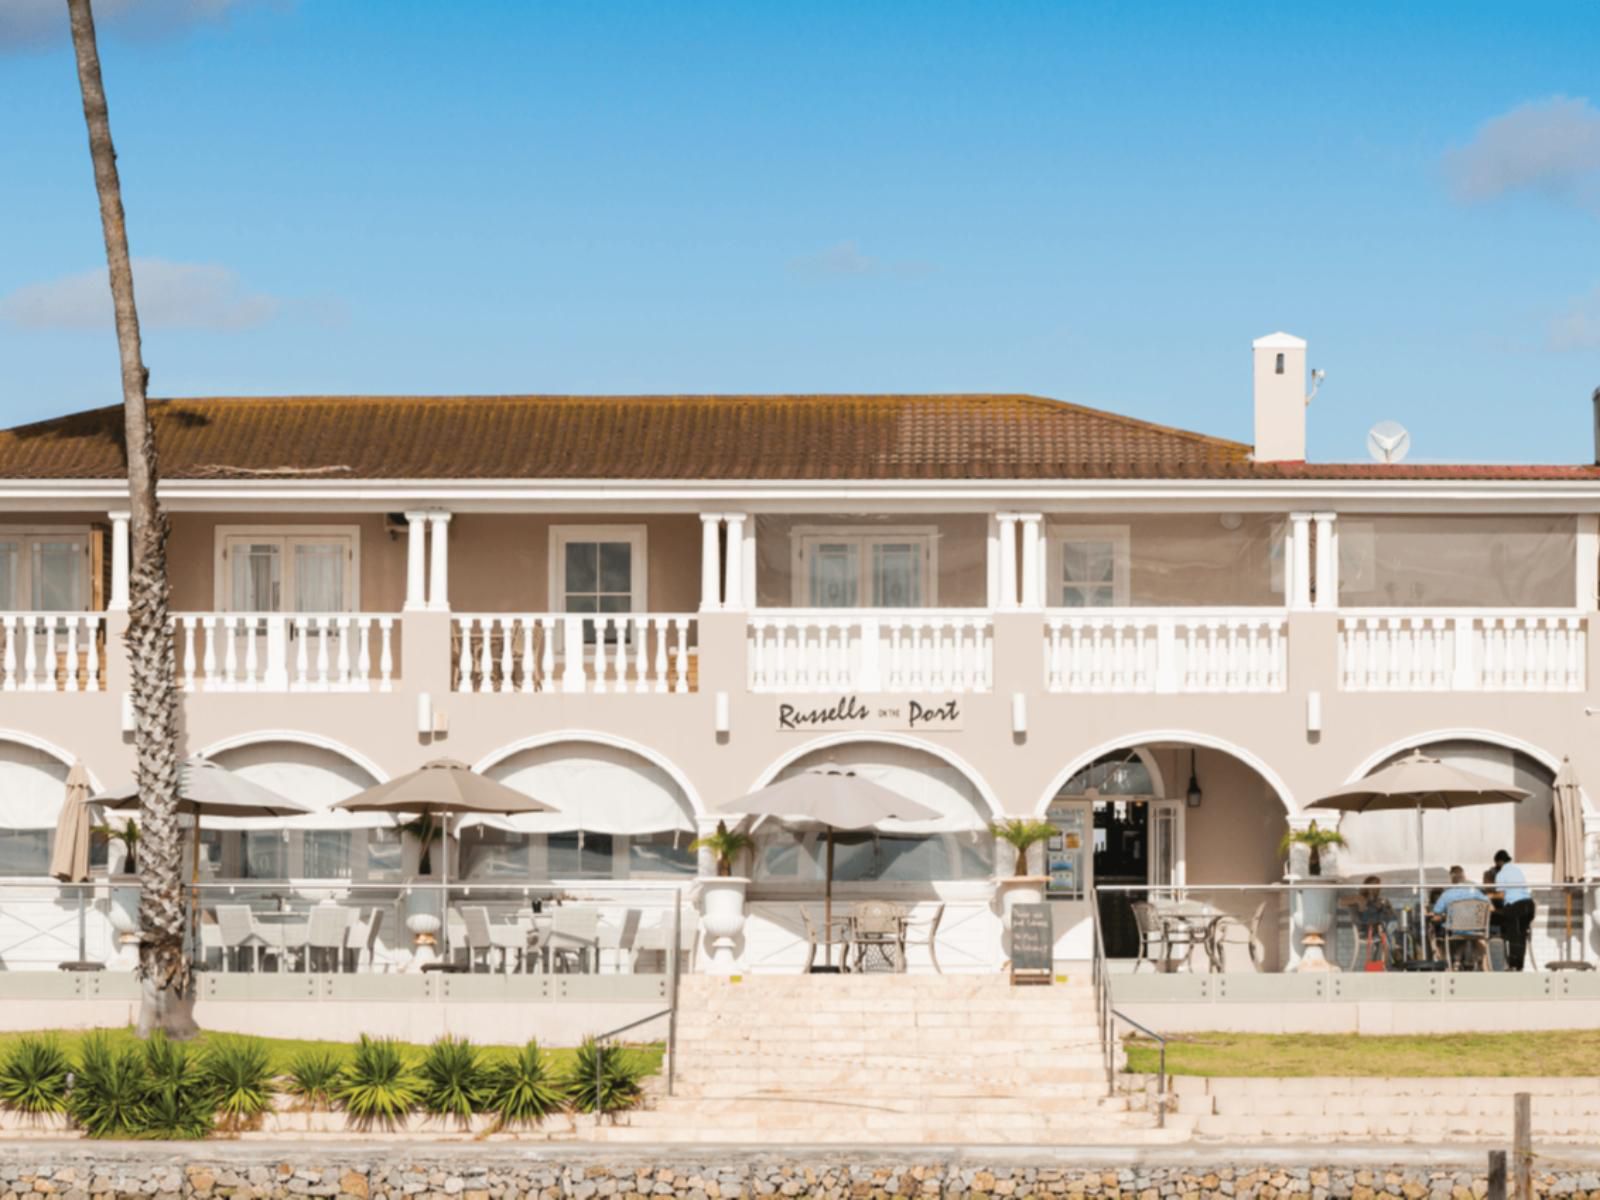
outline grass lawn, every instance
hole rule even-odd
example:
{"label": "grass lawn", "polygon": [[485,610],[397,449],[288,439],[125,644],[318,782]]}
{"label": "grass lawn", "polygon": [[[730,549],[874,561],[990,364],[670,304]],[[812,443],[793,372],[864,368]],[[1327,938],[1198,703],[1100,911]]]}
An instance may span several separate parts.
{"label": "grass lawn", "polygon": [[[1205,1033],[1172,1036],[1167,1045],[1167,1068],[1170,1074],[1198,1076],[1600,1076],[1600,1030],[1424,1036],[1288,1035]],[[1143,1038],[1128,1041],[1129,1070],[1153,1074],[1158,1063],[1158,1046]]]}
{"label": "grass lawn", "polygon": [[[305,1050],[327,1049],[342,1057],[348,1056],[353,1048],[351,1043],[293,1039],[259,1038],[268,1048],[274,1070],[281,1073],[286,1071],[289,1063]],[[665,1047],[660,1042],[626,1046],[627,1055],[644,1068],[645,1074],[656,1074],[660,1069]],[[53,1036],[74,1059],[87,1031],[35,1031],[32,1036]],[[573,1048],[544,1048],[544,1056],[557,1075],[566,1074],[576,1053]],[[0,1055],[4,1055],[17,1040],[30,1034],[18,1032],[0,1032]],[[131,1027],[103,1030],[117,1041],[136,1042],[138,1038]],[[492,1060],[510,1051],[514,1047],[485,1045],[480,1047],[486,1060]],[[202,1046],[209,1040],[241,1036],[203,1031],[191,1045]],[[413,1061],[420,1061],[427,1047],[421,1045],[403,1044],[403,1049]]]}

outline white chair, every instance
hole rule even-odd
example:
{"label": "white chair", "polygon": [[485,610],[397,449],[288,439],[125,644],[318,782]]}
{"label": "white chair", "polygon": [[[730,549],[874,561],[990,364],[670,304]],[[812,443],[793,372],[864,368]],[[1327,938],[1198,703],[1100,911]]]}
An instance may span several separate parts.
{"label": "white chair", "polygon": [[[633,968],[637,973],[666,974],[668,969],[668,948],[671,941],[672,914],[663,914],[656,924],[642,929],[637,936]],[[692,971],[698,939],[698,924],[692,917],[682,922],[678,946],[680,974]]]}
{"label": "white chair", "polygon": [[930,917],[926,920],[909,920],[904,923],[901,945],[903,956],[908,957],[909,947],[926,946],[931,964],[937,973],[943,974],[937,958],[937,937],[945,910],[945,904],[941,902],[934,908]]}
{"label": "white chair", "polygon": [[385,913],[382,907],[371,909],[369,917],[353,921],[348,928],[345,943],[345,953],[351,961],[353,970],[374,972],[381,957],[385,967],[393,965],[394,958],[379,940]]}
{"label": "white chair", "polygon": [[621,922],[617,924],[601,923],[598,934],[598,956],[597,971],[604,974],[608,957],[612,967],[612,973],[632,973],[641,915],[640,910],[631,908],[624,911]]}
{"label": "white chair", "polygon": [[462,906],[460,913],[464,935],[464,947],[467,955],[469,970],[475,970],[480,961],[485,970],[493,970],[497,947],[487,908],[481,905]]}
{"label": "white chair", "polygon": [[251,909],[248,905],[218,905],[215,911],[217,932],[222,951],[222,963],[224,972],[231,969],[230,963],[244,963],[244,951],[249,951],[253,962],[249,969],[258,969],[264,942],[258,933]]}
{"label": "white chair", "polygon": [[347,935],[352,914],[350,910],[335,903],[323,902],[312,908],[306,947],[308,969],[317,970],[317,962],[331,959],[333,972],[343,971],[343,958]]}
{"label": "white chair", "polygon": [[226,952],[221,937],[219,926],[213,921],[201,921],[200,930],[201,965],[208,969],[214,958],[224,969],[226,964]]}
{"label": "white chair", "polygon": [[1263,949],[1260,937],[1260,927],[1268,902],[1263,899],[1255,908],[1247,922],[1231,915],[1222,917],[1217,923],[1210,948],[1212,971],[1226,972],[1231,969],[1229,947],[1240,947],[1246,950],[1250,971],[1260,972],[1262,968]]}
{"label": "white chair", "polygon": [[562,907],[557,909],[553,917],[550,941],[552,970],[559,972],[588,972],[592,961],[598,957],[599,912],[595,909],[574,909]]}

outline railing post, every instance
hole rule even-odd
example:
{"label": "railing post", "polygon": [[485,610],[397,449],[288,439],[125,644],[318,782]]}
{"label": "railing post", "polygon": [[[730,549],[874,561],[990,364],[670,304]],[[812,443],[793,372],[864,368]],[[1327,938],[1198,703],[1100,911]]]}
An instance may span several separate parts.
{"label": "railing post", "polygon": [[1458,616],[1451,619],[1454,661],[1451,685],[1454,691],[1468,691],[1477,689],[1477,666],[1475,659],[1474,617],[1469,616]]}
{"label": "railing post", "polygon": [[881,669],[881,623],[877,617],[863,617],[859,622],[861,648],[859,676],[856,686],[863,692],[873,693],[882,691],[883,685]]}
{"label": "railing post", "polygon": [[262,685],[264,691],[288,691],[288,679],[287,617],[277,614],[265,616],[266,630],[266,665]]}
{"label": "railing post", "polygon": [[563,643],[562,691],[569,693],[580,693],[586,690],[586,654],[583,635],[583,619],[569,614],[562,617]]}
{"label": "railing post", "polygon": [[1177,658],[1176,624],[1174,618],[1162,617],[1156,621],[1156,666],[1155,691],[1159,693],[1175,693],[1180,691]]}

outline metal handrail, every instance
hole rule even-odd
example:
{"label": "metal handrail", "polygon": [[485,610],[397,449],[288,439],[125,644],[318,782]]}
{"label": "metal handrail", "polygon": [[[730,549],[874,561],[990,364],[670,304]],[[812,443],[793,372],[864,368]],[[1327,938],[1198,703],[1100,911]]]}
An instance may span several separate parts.
{"label": "metal handrail", "polygon": [[1157,1128],[1164,1128],[1166,1107],[1166,1038],[1124,1014],[1112,1006],[1108,965],[1104,944],[1097,887],[1092,889],[1089,896],[1093,931],[1092,975],[1096,996],[1097,1017],[1100,1029],[1103,1059],[1107,1080],[1107,1096],[1114,1096],[1116,1091],[1116,1024],[1118,1020],[1156,1040],[1160,1046],[1157,1103]]}
{"label": "metal handrail", "polygon": [[1146,1036],[1155,1040],[1159,1045],[1158,1077],[1157,1086],[1157,1128],[1164,1128],[1165,1122],[1167,1083],[1166,1060],[1167,1038],[1116,1009],[1111,1009],[1112,1021],[1120,1020]]}

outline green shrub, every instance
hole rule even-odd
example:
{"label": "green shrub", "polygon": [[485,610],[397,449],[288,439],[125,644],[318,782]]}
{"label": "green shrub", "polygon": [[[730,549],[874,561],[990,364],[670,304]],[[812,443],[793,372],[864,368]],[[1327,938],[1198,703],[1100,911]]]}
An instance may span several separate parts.
{"label": "green shrub", "polygon": [[360,1127],[379,1125],[392,1128],[403,1120],[417,1104],[420,1090],[418,1081],[406,1062],[399,1046],[392,1038],[376,1039],[362,1034],[350,1060],[340,1072],[338,1097],[349,1116]]}
{"label": "green shrub", "polygon": [[211,1094],[218,1124],[224,1129],[235,1131],[257,1124],[262,1114],[270,1110],[277,1087],[271,1068],[267,1046],[259,1040],[250,1038],[227,1038],[214,1041],[208,1045],[202,1064],[207,1086]]}
{"label": "green shrub", "polygon": [[508,1057],[494,1061],[486,1071],[483,1092],[483,1109],[495,1113],[499,1128],[537,1124],[547,1116],[563,1107],[565,1098],[562,1086],[551,1075],[536,1041],[531,1041]]}
{"label": "green shrub", "polygon": [[573,1108],[581,1112],[604,1114],[623,1110],[635,1106],[643,1096],[640,1082],[642,1071],[617,1044],[598,1044],[591,1038],[584,1041],[576,1053],[571,1071],[566,1080],[566,1091]]}
{"label": "green shrub", "polygon": [[331,1109],[339,1094],[342,1064],[340,1058],[329,1049],[312,1049],[301,1052],[289,1064],[283,1090],[296,1099],[307,1109],[316,1110]]}
{"label": "green shrub", "polygon": [[420,1082],[420,1098],[422,1106],[430,1114],[453,1117],[464,1123],[470,1120],[471,1114],[482,1109],[485,1070],[478,1052],[468,1040],[444,1036],[430,1045],[417,1072]]}
{"label": "green shrub", "polygon": [[89,1137],[102,1138],[139,1135],[147,1125],[147,1091],[144,1059],[136,1046],[116,1046],[104,1033],[95,1033],[84,1039],[77,1069],[67,1097],[67,1112]]}
{"label": "green shrub", "polygon": [[145,1041],[143,1049],[144,1083],[146,1088],[144,1128],[130,1131],[141,1136],[168,1139],[197,1139],[206,1137],[215,1127],[216,1097],[199,1056],[192,1053],[187,1045],[170,1040],[158,1029]]}
{"label": "green shrub", "polygon": [[20,1039],[0,1063],[0,1105],[17,1112],[34,1115],[58,1114],[65,1111],[70,1064],[59,1043],[53,1038],[28,1035]]}

